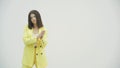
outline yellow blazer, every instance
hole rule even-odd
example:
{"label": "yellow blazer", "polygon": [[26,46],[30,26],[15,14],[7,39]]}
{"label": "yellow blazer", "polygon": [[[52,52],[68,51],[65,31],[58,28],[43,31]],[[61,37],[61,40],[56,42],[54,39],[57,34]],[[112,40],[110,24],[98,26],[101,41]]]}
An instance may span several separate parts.
{"label": "yellow blazer", "polygon": [[23,56],[22,63],[23,64],[30,66],[32,66],[34,59],[34,44],[37,43],[36,53],[36,57],[37,65],[40,65],[38,67],[44,68],[44,67],[48,65],[45,51],[45,48],[48,43],[47,40],[47,29],[44,27],[39,28],[39,34],[40,34],[42,30],[46,30],[45,31],[44,35],[42,39],[38,39],[37,41],[36,37],[35,37],[32,35],[33,31],[33,29],[30,30],[28,27],[28,24],[24,26],[23,41],[25,45],[24,50]]}

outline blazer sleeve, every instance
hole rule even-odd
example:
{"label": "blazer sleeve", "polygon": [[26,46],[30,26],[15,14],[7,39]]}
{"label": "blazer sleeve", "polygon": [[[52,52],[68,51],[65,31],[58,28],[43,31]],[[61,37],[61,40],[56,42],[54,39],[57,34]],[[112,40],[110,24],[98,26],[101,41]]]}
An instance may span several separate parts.
{"label": "blazer sleeve", "polygon": [[42,46],[41,44],[42,48],[43,49],[44,49],[48,43],[48,32],[46,28],[42,29],[46,31],[45,32],[42,39],[40,39]]}
{"label": "blazer sleeve", "polygon": [[47,29],[45,29],[45,33],[42,39],[43,44],[43,48],[45,48],[48,43],[48,33]]}
{"label": "blazer sleeve", "polygon": [[37,40],[35,36],[29,35],[28,30],[28,26],[25,26],[24,29],[23,37],[23,41],[25,45],[29,45],[33,44],[37,42]]}

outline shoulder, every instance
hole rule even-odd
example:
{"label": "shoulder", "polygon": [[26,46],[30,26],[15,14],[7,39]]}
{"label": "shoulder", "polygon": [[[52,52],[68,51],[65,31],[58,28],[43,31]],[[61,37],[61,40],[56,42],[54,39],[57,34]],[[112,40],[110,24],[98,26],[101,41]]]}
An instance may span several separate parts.
{"label": "shoulder", "polygon": [[24,26],[24,30],[28,30],[28,24],[25,24]]}
{"label": "shoulder", "polygon": [[47,28],[43,26],[42,28],[41,26],[41,30],[43,30],[47,31]]}

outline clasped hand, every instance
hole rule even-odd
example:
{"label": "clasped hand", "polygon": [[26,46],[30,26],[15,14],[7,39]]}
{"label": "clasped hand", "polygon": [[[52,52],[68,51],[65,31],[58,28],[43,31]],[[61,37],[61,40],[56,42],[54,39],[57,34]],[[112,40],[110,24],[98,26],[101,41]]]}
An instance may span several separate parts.
{"label": "clasped hand", "polygon": [[[44,35],[45,31],[43,31],[37,36],[37,40],[40,39],[42,39]],[[37,47],[36,43],[34,46],[35,47]]]}

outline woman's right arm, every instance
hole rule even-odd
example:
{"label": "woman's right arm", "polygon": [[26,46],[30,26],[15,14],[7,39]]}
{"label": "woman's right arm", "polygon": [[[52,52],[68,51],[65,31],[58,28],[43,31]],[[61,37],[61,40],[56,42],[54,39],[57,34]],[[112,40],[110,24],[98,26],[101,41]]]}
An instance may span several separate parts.
{"label": "woman's right arm", "polygon": [[28,30],[28,26],[26,26],[24,27],[23,40],[24,44],[27,45],[35,44],[37,42],[37,38],[31,35],[29,35]]}

